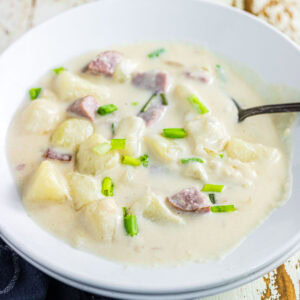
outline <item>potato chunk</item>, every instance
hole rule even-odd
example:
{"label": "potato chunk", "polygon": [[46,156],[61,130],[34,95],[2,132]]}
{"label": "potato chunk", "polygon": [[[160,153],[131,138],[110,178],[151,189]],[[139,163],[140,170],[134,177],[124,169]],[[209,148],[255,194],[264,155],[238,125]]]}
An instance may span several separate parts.
{"label": "potato chunk", "polygon": [[162,198],[152,192],[148,191],[146,195],[143,199],[138,200],[132,205],[131,211],[137,214],[142,214],[146,218],[150,219],[151,221],[168,222],[180,224],[184,223],[183,219],[179,216],[173,213],[167,206]]}
{"label": "potato chunk", "polygon": [[254,144],[246,142],[241,139],[236,138],[232,138],[227,144],[226,148],[228,156],[234,159],[237,159],[243,162],[252,162],[256,160],[263,159],[271,159],[275,161],[279,158],[280,154],[278,150],[276,149],[259,144]]}
{"label": "potato chunk", "polygon": [[118,81],[118,82],[122,83],[130,79],[132,73],[136,68],[137,64],[132,61],[128,59],[123,59],[116,69],[113,76],[114,80]]}
{"label": "potato chunk", "polygon": [[109,91],[106,87],[93,84],[86,80],[68,71],[63,71],[59,75],[55,75],[54,84],[54,88],[60,100],[65,101],[73,101],[79,98],[84,97],[88,95],[93,97],[101,101],[106,101],[110,95]]}
{"label": "potato chunk", "polygon": [[82,173],[95,175],[99,172],[110,169],[116,166],[120,163],[120,156],[118,152],[114,150],[110,150],[110,151],[102,155],[100,155],[93,151],[93,148],[99,144],[103,143],[107,143],[107,140],[102,136],[98,134],[93,134],[84,142],[80,146],[77,155],[77,165],[78,171]]}
{"label": "potato chunk", "polygon": [[224,127],[217,119],[212,116],[208,115],[201,115],[189,114],[186,123],[185,127],[189,135],[193,138],[194,143],[195,151],[194,149],[195,154],[200,155],[203,153],[204,148],[217,152],[219,152],[223,150],[226,144],[229,139],[229,137]]}
{"label": "potato chunk", "polygon": [[193,178],[198,179],[205,183],[208,182],[208,177],[206,171],[204,167],[201,163],[195,162],[190,162],[188,163],[183,165],[182,167],[182,171],[183,175],[189,177]]}
{"label": "potato chunk", "polygon": [[32,101],[28,107],[24,110],[23,115],[25,130],[31,133],[45,134],[53,130],[61,119],[62,115],[59,111],[59,107],[54,103],[48,100],[40,98],[38,100]]}
{"label": "potato chunk", "polygon": [[143,134],[145,129],[145,125],[144,121],[140,118],[135,116],[130,116],[132,117],[123,118],[118,125],[115,138],[118,139],[126,138],[126,144],[125,148],[122,152],[122,154],[132,156],[140,156],[141,154],[141,145]]}
{"label": "potato chunk", "polygon": [[188,103],[187,98],[188,100],[188,97],[196,93],[195,92],[195,91],[188,86],[187,85],[179,84],[175,86],[174,92],[174,96],[181,100],[186,102],[187,103]]}
{"label": "potato chunk", "polygon": [[121,210],[116,204],[113,198],[105,198],[100,200],[92,202],[86,206],[82,209],[81,220],[86,230],[92,234],[96,238],[100,240],[108,242],[112,241],[118,224],[122,218]]}
{"label": "potato chunk", "polygon": [[79,210],[84,206],[92,202],[103,198],[101,191],[101,183],[94,177],[88,175],[84,175],[76,172],[73,172],[68,175],[71,196],[74,204],[75,209]]}
{"label": "potato chunk", "polygon": [[150,149],[154,154],[156,158],[163,162],[170,162],[178,160],[178,158],[182,150],[181,146],[174,141],[169,140],[159,135],[148,135],[150,136],[145,136],[145,140],[147,144]]}
{"label": "potato chunk", "polygon": [[25,193],[25,201],[31,204],[42,204],[61,203],[69,197],[68,186],[66,181],[64,177],[61,173],[57,168],[54,163],[46,160],[41,163],[36,173],[31,180],[29,185]]}
{"label": "potato chunk", "polygon": [[71,150],[75,150],[76,146],[81,143],[91,135],[93,134],[94,130],[93,126],[89,121],[82,119],[77,119],[69,119],[60,124],[55,130],[52,134],[51,139],[51,143],[53,146],[71,149]]}

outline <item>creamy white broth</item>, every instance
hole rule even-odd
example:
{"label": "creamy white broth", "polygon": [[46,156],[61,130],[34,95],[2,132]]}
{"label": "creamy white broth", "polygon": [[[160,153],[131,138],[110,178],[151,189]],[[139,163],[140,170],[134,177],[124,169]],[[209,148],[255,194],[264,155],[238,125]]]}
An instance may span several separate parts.
{"label": "creamy white broth", "polygon": [[[58,76],[51,72],[36,85],[42,87],[42,93],[36,101],[46,100],[55,103],[60,114],[60,119],[51,131],[45,134],[30,133],[26,127],[24,113],[27,106],[32,104],[26,98],[26,103],[16,115],[11,125],[8,143],[9,154],[12,167],[20,169],[15,174],[29,215],[45,228],[74,246],[118,261],[143,264],[177,263],[187,261],[205,261],[221,258],[269,215],[271,211],[287,198],[289,191],[289,158],[285,151],[286,145],[281,141],[280,133],[276,128],[271,117],[266,115],[250,118],[241,123],[237,123],[237,112],[229,96],[233,97],[243,105],[249,107],[264,103],[259,95],[226,64],[209,52],[198,47],[173,43],[143,43],[115,48],[136,67],[131,72],[163,71],[169,75],[169,85],[166,95],[169,103],[163,117],[152,126],[145,129],[141,141],[141,153],[136,155],[148,154],[150,158],[149,167],[133,167],[118,163],[114,168],[103,170],[92,176],[100,186],[104,177],[110,177],[114,184],[114,196],[106,198],[115,201],[118,211],[111,240],[104,240],[95,234],[95,227],[85,216],[85,211],[90,204],[83,205],[79,210],[74,208],[74,199],[70,196],[60,203],[32,201],[26,195],[32,186],[33,179],[43,159],[43,155],[48,147],[74,155],[71,162],[48,160],[68,181],[70,172],[78,171],[78,157],[74,151],[64,148],[58,149],[51,145],[50,138],[56,127],[67,118],[66,109],[76,98],[63,101],[55,83]],[[152,94],[149,90],[134,86],[130,79],[120,83],[114,77],[98,76],[80,72],[101,50],[73,60],[63,65],[71,72],[104,89],[107,96],[96,98],[100,105],[115,103],[119,110],[105,116],[97,116],[93,125],[96,134],[100,134],[109,141],[113,137],[111,125],[129,116],[136,116],[142,107]],[[222,193],[215,193],[217,205],[234,205],[237,211],[225,213],[202,213],[184,212],[171,206],[165,199],[188,187],[196,187],[200,192],[205,183],[225,185]],[[195,150],[195,143],[193,135],[188,129],[190,120],[197,119],[201,123],[203,118],[215,118],[228,134],[223,147],[214,154]],[[180,150],[177,158],[170,162],[164,162],[152,148],[151,142],[147,142],[147,136],[160,135],[163,128],[186,128],[187,138],[172,140]],[[254,144],[254,149],[258,143],[263,145],[263,156],[248,162],[241,162],[240,159],[230,157],[228,144],[235,138]],[[143,215],[145,195],[152,192],[156,194],[172,216],[179,217],[180,222],[166,220],[158,217],[150,219]],[[186,101],[176,94],[176,88],[179,84],[193,90],[211,111],[202,116]],[[200,157],[205,161],[201,166],[207,172],[207,179],[190,177],[182,170],[192,163],[182,165],[180,158]],[[125,206],[137,216],[139,232],[135,237],[128,236],[124,228],[121,208]],[[184,72],[189,71],[202,70],[203,66],[213,76],[213,82],[209,84],[185,77]],[[147,56],[151,51],[163,47],[166,51],[158,57],[151,59]],[[225,78],[219,75],[215,68],[219,63],[225,71]],[[158,96],[154,103],[161,103]],[[101,195],[99,202],[106,197]],[[81,118],[72,114],[72,118]],[[224,152],[224,158],[218,157]],[[68,183],[68,195],[71,191]]]}

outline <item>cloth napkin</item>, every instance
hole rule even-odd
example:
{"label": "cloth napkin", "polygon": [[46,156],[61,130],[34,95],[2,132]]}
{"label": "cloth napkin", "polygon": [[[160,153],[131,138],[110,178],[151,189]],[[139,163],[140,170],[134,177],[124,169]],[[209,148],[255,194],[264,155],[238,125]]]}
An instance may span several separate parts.
{"label": "cloth napkin", "polygon": [[60,282],[46,275],[25,261],[19,256],[0,238],[0,300],[65,300],[113,300],[110,298],[96,296],[71,287]]}

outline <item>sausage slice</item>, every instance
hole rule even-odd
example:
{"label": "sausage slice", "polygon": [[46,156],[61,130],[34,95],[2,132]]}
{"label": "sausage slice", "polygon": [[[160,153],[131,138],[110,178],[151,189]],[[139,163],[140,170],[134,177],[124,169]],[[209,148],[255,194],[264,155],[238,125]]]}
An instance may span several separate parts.
{"label": "sausage slice", "polygon": [[146,112],[140,113],[137,115],[140,117],[145,121],[146,127],[150,127],[151,126],[161,119],[165,112],[167,108],[163,105],[154,105],[156,106],[151,106]]}
{"label": "sausage slice", "polygon": [[166,91],[168,78],[167,74],[163,72],[146,72],[142,73],[137,73],[133,76],[132,81],[133,85],[137,86],[138,87],[150,90],[154,92],[164,92]]}
{"label": "sausage slice", "polygon": [[202,194],[199,190],[194,187],[190,187],[184,189],[170,197],[167,198],[168,202],[174,207],[177,209],[188,212],[201,212],[205,213],[210,211],[210,207],[208,204],[208,200],[205,194]]}
{"label": "sausage slice", "polygon": [[89,63],[85,70],[85,72],[87,72],[96,75],[100,75],[102,74],[108,76],[112,76],[114,73],[117,67],[120,63],[122,59],[122,56],[120,52],[114,51],[110,50],[112,51],[106,51],[102,52],[93,60]]}
{"label": "sausage slice", "polygon": [[208,71],[204,70],[200,71],[188,71],[183,74],[188,78],[196,80],[201,82],[207,84],[211,83],[213,81],[213,77]]}
{"label": "sausage slice", "polygon": [[70,112],[86,118],[92,121],[94,121],[96,112],[99,106],[98,102],[97,101],[94,97],[90,96],[86,96],[77,100],[68,107],[67,112]]}
{"label": "sausage slice", "polygon": [[57,152],[52,149],[48,148],[44,154],[43,156],[45,159],[60,160],[58,161],[70,162],[72,159],[72,155],[70,154],[65,154]]}

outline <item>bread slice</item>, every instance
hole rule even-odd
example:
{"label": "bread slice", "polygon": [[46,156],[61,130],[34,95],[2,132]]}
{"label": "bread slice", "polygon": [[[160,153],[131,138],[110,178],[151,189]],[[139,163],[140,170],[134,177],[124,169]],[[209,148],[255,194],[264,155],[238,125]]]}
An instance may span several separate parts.
{"label": "bread slice", "polygon": [[281,31],[289,36],[293,40],[300,45],[300,0],[244,0],[245,9],[249,12],[258,16],[277,28]]}

